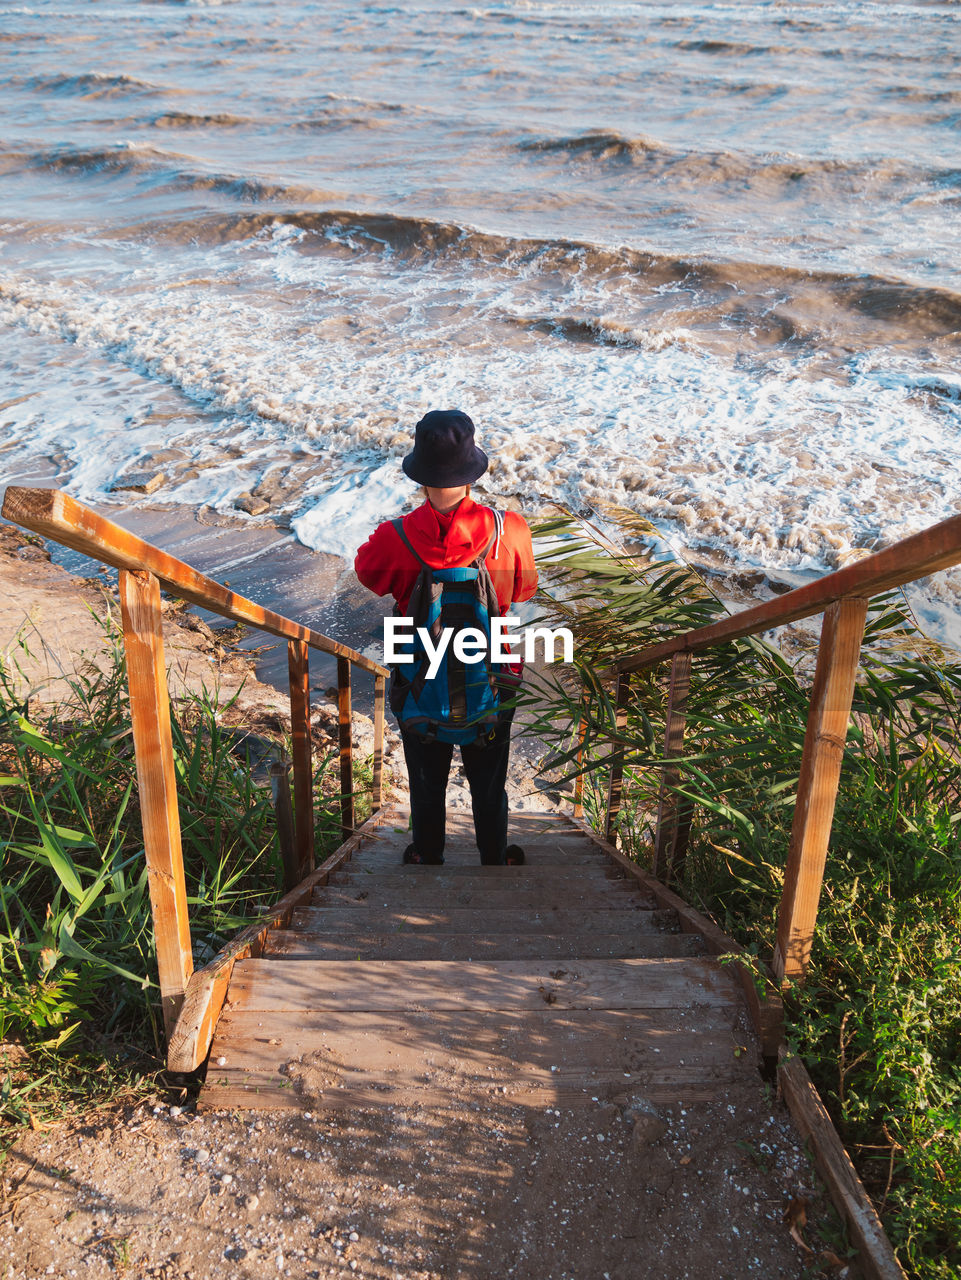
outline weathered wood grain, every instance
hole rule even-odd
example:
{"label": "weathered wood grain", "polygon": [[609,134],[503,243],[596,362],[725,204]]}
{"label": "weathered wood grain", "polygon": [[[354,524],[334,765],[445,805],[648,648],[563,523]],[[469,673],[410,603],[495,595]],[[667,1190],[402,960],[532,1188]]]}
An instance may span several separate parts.
{"label": "weathered wood grain", "polygon": [[338,658],[337,666],[338,676],[338,728],[341,800],[341,814],[342,836],[346,840],[353,831],[355,823],[352,741],[351,679],[350,663],[346,659]]}
{"label": "weathered wood grain", "polygon": [[202,1105],[217,1106],[220,1088],[246,1085],[280,1087],[289,1083],[304,1105],[320,1108],[344,1089],[366,1095],[368,1105],[422,1098],[425,1089],[441,1089],[460,1098],[473,1091],[508,1090],[513,1103],[522,1103],[525,1092],[589,1089],[592,1096],[670,1085],[681,1098],[686,1087],[710,1087],[756,1077],[756,1060],[732,1026],[728,1009],[565,1010],[545,1007],[536,1011],[445,1010],[388,1012],[274,1011],[267,1019],[261,1011],[223,1013],[211,1055],[216,1061],[201,1097]]}
{"label": "weathered wood grain", "polygon": [[907,1280],[884,1231],[882,1225],[807,1071],[800,1059],[783,1055],[778,1068],[779,1087],[801,1136],[806,1139],[833,1201],[845,1219],[851,1238],[860,1250],[856,1265],[867,1280]]}
{"label": "weathered wood grain", "polygon": [[660,882],[603,839],[581,820],[580,825],[587,835],[657,900],[660,908],[675,912],[681,929],[699,936],[710,954],[732,957],[732,966],[739,976],[763,1055],[767,1058],[775,1058],[783,1045],[784,1014],[782,1001],[770,976],[761,962],[749,954],[706,916],[692,908],[672,890]]}
{"label": "weathered wood grain", "polygon": [[293,913],[292,926],[314,934],[340,933],[378,928],[387,931],[475,932],[479,934],[500,932],[529,933],[596,930],[601,933],[633,929],[640,933],[661,931],[665,926],[665,919],[648,910],[588,907],[581,909],[562,908],[537,910],[485,908],[482,913],[469,907],[425,908],[380,907],[375,904],[363,908],[356,906],[299,908]]}
{"label": "weathered wood grain", "polygon": [[[488,1105],[499,1104],[513,1108],[519,1106],[542,1112],[547,1106],[567,1110],[578,1107],[596,1107],[598,1099],[623,1103],[642,1086],[644,1097],[654,1104],[722,1102],[727,1084],[722,1081],[705,1085],[694,1080],[660,1082],[645,1077],[643,1084],[628,1077],[617,1084],[570,1086],[558,1084],[539,1086],[532,1083],[495,1085],[478,1081],[469,1096],[463,1086],[458,1094],[421,1083],[393,1083],[361,1089],[343,1087],[323,1093],[322,1106],[325,1111],[413,1107],[440,1111],[455,1107],[459,1113],[468,1097]],[[226,1077],[216,1078],[200,1095],[197,1109],[225,1111],[288,1111],[300,1113],[319,1104],[310,1094],[298,1089],[285,1077],[278,1078],[272,1073],[248,1073],[239,1084]]]}
{"label": "weathered wood grain", "polygon": [[206,1060],[233,966],[237,960],[261,954],[270,931],[287,925],[296,906],[309,900],[316,886],[325,882],[328,875],[346,862],[354,852],[390,815],[383,811],[373,817],[300,884],[290,891],[257,923],[241,931],[216,957],[191,975],[187,992],[175,1024],[168,1034],[168,1069],[187,1073],[195,1070]]}
{"label": "weathered wood grain", "polygon": [[524,933],[496,932],[442,932],[425,929],[384,933],[376,929],[357,929],[350,932],[309,934],[296,930],[273,930],[263,953],[274,959],[302,959],[495,960],[546,959],[556,963],[575,958],[658,958],[698,956],[706,951],[698,935],[630,930],[603,932]]}
{"label": "weathered wood grain", "polygon": [[118,579],[144,842],[164,1023],[168,1036],[176,1023],[193,967],[164,654],[160,589],[156,576],[122,570]]}
{"label": "weathered wood grain", "polygon": [[680,802],[674,789],[680,780],[679,768],[670,761],[682,753],[692,662],[691,654],[678,653],[672,659],[666,716],[664,751],[665,764],[662,770],[656,824],[654,871],[657,877],[665,882],[678,874],[682,866],[691,822],[691,810],[689,801]]}
{"label": "weathered wood grain", "polygon": [[372,808],[374,812],[381,808],[383,793],[383,765],[386,697],[386,679],[382,676],[377,676],[375,680],[374,723],[374,747],[372,773]]}
{"label": "weathered wood grain", "polygon": [[314,870],[314,849],[313,774],[310,716],[308,647],[304,641],[292,640],[287,643],[294,789],[295,850],[300,880]]}
{"label": "weathered wood grain", "polygon": [[235,966],[230,985],[230,1012],[258,1011],[270,1014],[280,1011],[393,1011],[410,1008],[434,1009],[541,1010],[545,1005],[562,1009],[689,1009],[715,1007],[730,1009],[733,1019],[740,1006],[740,988],[735,977],[711,959],[599,959],[579,958],[564,965],[517,960],[493,962],[300,960],[281,965],[269,959],[246,959]]}
{"label": "weathered wood grain", "polygon": [[848,599],[835,604],[825,613],[813,685],[784,883],[779,910],[773,966],[777,978],[788,981],[804,976],[809,961],[826,857],[829,843],[865,623],[867,600]]}
{"label": "weathered wood grain", "polygon": [[615,716],[615,746],[611,757],[607,801],[605,830],[607,840],[616,843],[617,821],[620,809],[623,787],[623,775],[625,755],[624,736],[627,724],[627,715],[631,691],[629,674],[619,673],[617,678]]}

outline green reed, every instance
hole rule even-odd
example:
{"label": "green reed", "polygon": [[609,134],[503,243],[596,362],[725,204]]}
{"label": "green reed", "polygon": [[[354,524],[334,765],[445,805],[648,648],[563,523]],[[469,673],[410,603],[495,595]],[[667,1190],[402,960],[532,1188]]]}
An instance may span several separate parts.
{"label": "green reed", "polygon": [[[118,1090],[151,1089],[163,1064],[163,1035],[124,660],[115,631],[106,628],[104,661],[87,664],[69,683],[69,694],[53,708],[21,693],[23,681],[13,666],[0,664],[0,1070],[0,1118],[14,1125],[61,1112],[64,1106],[117,1096]],[[268,776],[250,760],[272,746],[223,723],[233,704],[206,692],[172,702],[172,731],[194,961],[201,966],[235,933],[282,894],[283,874]],[[317,853],[339,844],[339,810],[334,752],[318,763],[315,777]]]}
{"label": "green reed", "polygon": [[[872,604],[844,762],[811,967],[787,1000],[790,1039],[805,1060],[876,1203],[903,1264],[914,1275],[947,1279],[961,1272],[961,661],[922,638],[899,594]],[[678,798],[694,807],[688,858],[673,873],[677,888],[753,952],[771,956],[803,744],[816,636],[793,637],[793,657],[752,638],[695,657]],[[652,530],[629,514],[610,513],[613,526],[633,541],[631,555],[601,530],[558,520],[540,529],[544,616],[572,627],[576,638],[576,670],[544,679],[530,693],[536,732],[554,745],[554,763],[571,777],[577,772],[575,730],[586,711],[585,808],[597,825],[602,822],[607,763],[617,742],[626,748],[624,803],[618,824],[622,846],[641,862],[650,862],[665,719],[666,669],[638,674],[624,732],[616,730],[610,685],[597,672],[619,656],[717,617],[724,609],[698,576],[680,564],[652,557]]]}

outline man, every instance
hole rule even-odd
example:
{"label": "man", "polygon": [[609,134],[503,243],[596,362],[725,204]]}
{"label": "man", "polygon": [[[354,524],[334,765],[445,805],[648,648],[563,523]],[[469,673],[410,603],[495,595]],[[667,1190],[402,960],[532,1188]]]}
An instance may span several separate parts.
{"label": "man", "polygon": [[[381,524],[356,555],[355,570],[360,581],[379,596],[393,595],[399,614],[406,616],[411,595],[424,564],[437,571],[474,564],[488,547],[485,561],[502,615],[508,614],[511,604],[529,599],[538,587],[530,534],[523,517],[507,511],[500,530],[494,511],[471,500],[470,485],[488,469],[488,457],[474,444],[474,424],[466,414],[455,410],[431,411],[416,424],[414,449],[401,463],[406,475],[424,487],[426,502],[402,519],[403,536],[392,521]],[[484,865],[523,864],[523,850],[507,843],[508,807],[506,785],[513,707],[500,710],[493,730],[480,739],[461,745],[462,760],[470,788],[476,841]],[[404,863],[443,864],[446,824],[446,791],[454,745],[402,727],[402,739],[410,780],[412,841],[404,855]]]}

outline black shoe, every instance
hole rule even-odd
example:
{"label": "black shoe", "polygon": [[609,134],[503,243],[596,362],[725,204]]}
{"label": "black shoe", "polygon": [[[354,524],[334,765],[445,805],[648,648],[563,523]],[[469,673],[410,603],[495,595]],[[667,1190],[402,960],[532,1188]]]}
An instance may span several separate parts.
{"label": "black shoe", "polygon": [[505,852],[505,865],[512,866],[523,866],[526,862],[525,854],[522,848],[515,844],[508,846]]}
{"label": "black shoe", "polygon": [[432,857],[424,857],[417,852],[415,846],[412,844],[405,849],[402,860],[404,864],[427,865],[443,865],[444,861],[443,855]]}

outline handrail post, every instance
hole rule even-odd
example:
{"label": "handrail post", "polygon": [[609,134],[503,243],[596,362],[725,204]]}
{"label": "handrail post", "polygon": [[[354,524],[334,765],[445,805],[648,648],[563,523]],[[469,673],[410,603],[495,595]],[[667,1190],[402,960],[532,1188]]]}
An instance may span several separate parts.
{"label": "handrail post", "polygon": [[301,640],[289,640],[288,645],[288,662],[294,784],[294,814],[296,859],[301,879],[314,868],[314,832],[312,760],[310,722],[308,644]]}
{"label": "handrail post", "polygon": [[855,685],[868,602],[860,597],[840,600],[825,611],[803,751],[783,892],[780,904],[773,966],[777,979],[783,982],[803,977],[808,966]]}
{"label": "handrail post", "polygon": [[573,817],[578,818],[583,818],[583,792],[584,786],[583,763],[584,758],[588,724],[587,715],[587,699],[586,694],[582,697],[582,710],[578,728],[578,745],[576,761],[578,771],[574,783],[573,806]]}
{"label": "handrail post", "polygon": [[155,938],[164,1027],[169,1038],[179,1013],[193,965],[183,861],[162,628],[161,594],[158,579],[149,572],[119,571],[119,592],[147,873]]}
{"label": "handrail post", "polygon": [[[616,825],[622,798],[622,788],[625,747],[623,740],[618,743],[612,755],[611,769],[609,781],[605,830],[606,839],[612,843],[616,843]],[[615,716],[615,731],[620,737],[626,728],[627,722],[627,708],[630,696],[630,673],[620,673],[617,678]]]}
{"label": "handrail post", "polygon": [[284,888],[287,893],[297,886],[302,880],[295,842],[293,813],[290,792],[289,763],[284,761],[275,761],[271,763],[269,772],[273,806],[277,825],[278,841],[284,873]]}
{"label": "handrail post", "polygon": [[351,688],[351,673],[349,660],[345,658],[337,658],[338,674],[339,748],[341,796],[342,832],[345,841],[353,832],[355,821],[353,783],[352,728]]}
{"label": "handrail post", "polygon": [[386,681],[385,676],[376,676],[375,681],[374,733],[373,775],[372,776],[372,811],[375,812],[382,807],[382,781],[385,723]]}
{"label": "handrail post", "polygon": [[679,783],[680,772],[676,764],[669,762],[682,753],[692,664],[691,653],[673,654],[666,712],[664,748],[665,764],[662,771],[659,794],[654,857],[654,875],[666,883],[678,874],[683,864],[692,816],[690,801],[680,801],[672,789]]}

